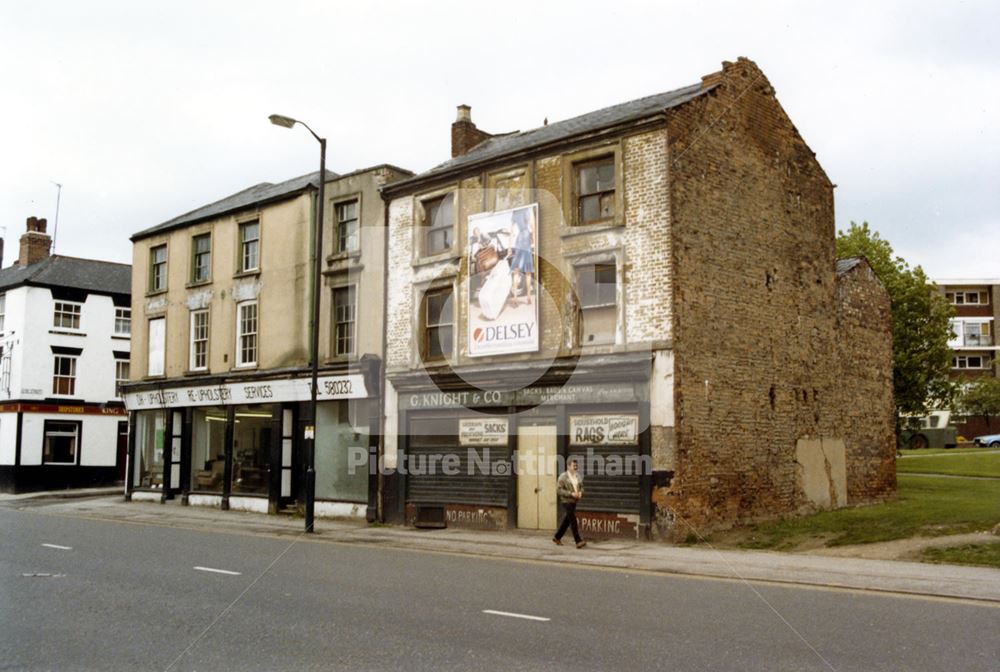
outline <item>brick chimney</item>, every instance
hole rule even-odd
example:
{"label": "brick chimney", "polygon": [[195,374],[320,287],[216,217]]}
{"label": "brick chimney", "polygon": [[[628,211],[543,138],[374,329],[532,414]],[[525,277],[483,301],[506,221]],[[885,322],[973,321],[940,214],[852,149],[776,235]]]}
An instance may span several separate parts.
{"label": "brick chimney", "polygon": [[452,158],[465,154],[484,141],[493,136],[478,129],[471,119],[471,107],[467,105],[458,105],[456,121],[452,125],[451,134]]}
{"label": "brick chimney", "polygon": [[27,220],[27,231],[20,237],[20,253],[17,263],[23,267],[45,259],[50,255],[51,238],[46,232],[47,220],[29,216]]}

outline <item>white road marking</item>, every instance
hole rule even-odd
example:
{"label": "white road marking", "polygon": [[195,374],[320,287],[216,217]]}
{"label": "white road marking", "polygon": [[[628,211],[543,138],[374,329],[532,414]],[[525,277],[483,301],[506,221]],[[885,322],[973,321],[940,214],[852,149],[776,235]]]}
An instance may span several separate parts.
{"label": "white road marking", "polygon": [[199,566],[195,566],[193,569],[201,571],[238,576],[242,574],[239,572],[213,568]]}
{"label": "white road marking", "polygon": [[530,620],[535,621],[546,622],[552,620],[549,618],[536,616],[502,611],[490,610],[483,610],[482,613],[501,616]]}
{"label": "white road marking", "polygon": [[45,547],[60,550],[72,550],[72,547],[47,543],[43,543],[42,546]]}

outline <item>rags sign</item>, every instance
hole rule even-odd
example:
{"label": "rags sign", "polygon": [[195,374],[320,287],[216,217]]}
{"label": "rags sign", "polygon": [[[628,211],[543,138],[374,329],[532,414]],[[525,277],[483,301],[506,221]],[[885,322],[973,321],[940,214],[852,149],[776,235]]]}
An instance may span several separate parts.
{"label": "rags sign", "polygon": [[570,416],[570,444],[575,446],[580,445],[632,445],[636,443],[638,435],[638,414],[618,414],[616,415],[580,415]]}
{"label": "rags sign", "polygon": [[538,204],[532,204],[508,210],[472,215],[468,221],[469,240],[467,249],[469,274],[468,283],[468,352],[473,357],[538,351],[539,345],[538,322],[537,234]]}

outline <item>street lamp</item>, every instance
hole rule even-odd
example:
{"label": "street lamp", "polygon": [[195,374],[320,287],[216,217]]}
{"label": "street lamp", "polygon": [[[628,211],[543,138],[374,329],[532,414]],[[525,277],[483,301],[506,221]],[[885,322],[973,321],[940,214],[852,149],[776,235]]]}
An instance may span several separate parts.
{"label": "street lamp", "polygon": [[273,114],[269,118],[272,124],[287,128],[291,128],[297,123],[305,127],[320,144],[320,162],[318,200],[314,240],[311,340],[311,392],[307,422],[304,433],[306,469],[305,520],[305,533],[314,533],[315,489],[316,485],[315,462],[315,440],[317,409],[318,377],[319,317],[321,282],[321,262],[322,254],[325,189],[325,167],[326,139],[320,137],[304,122],[283,115]]}

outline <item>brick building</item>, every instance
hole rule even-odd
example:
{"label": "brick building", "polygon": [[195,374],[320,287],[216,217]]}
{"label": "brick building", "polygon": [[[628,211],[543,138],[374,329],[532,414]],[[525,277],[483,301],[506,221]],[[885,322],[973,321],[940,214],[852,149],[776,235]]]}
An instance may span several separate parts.
{"label": "brick building", "polygon": [[522,132],[494,136],[475,127],[468,106],[461,106],[452,128],[452,159],[422,174],[386,186],[389,273],[386,297],[386,415],[384,467],[395,472],[384,491],[386,516],[417,523],[443,516],[453,526],[551,528],[555,526],[554,476],[562,457],[581,455],[587,493],[579,509],[585,535],[683,538],[698,530],[810,509],[878,500],[892,495],[895,483],[888,297],[866,263],[857,259],[838,266],[834,253],[833,185],[779,104],[766,77],[753,62],[742,58],[694,84]]}

